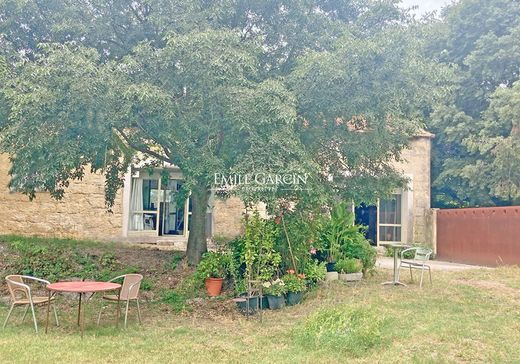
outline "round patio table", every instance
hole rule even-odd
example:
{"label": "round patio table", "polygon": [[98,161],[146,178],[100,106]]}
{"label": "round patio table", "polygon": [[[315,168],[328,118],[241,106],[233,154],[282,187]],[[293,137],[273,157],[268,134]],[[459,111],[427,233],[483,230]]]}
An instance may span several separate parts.
{"label": "round patio table", "polygon": [[380,245],[393,248],[394,254],[393,280],[391,281],[385,282],[381,284],[386,285],[401,285],[405,286],[407,285],[399,281],[398,276],[398,254],[403,250],[411,247],[410,245],[399,243],[392,243],[388,242],[390,243],[379,243],[379,246]]}
{"label": "round patio table", "polygon": [[[84,309],[82,310],[82,298],[87,293],[92,293],[109,291],[118,290],[117,324],[119,322],[120,312],[120,294],[121,284],[109,282],[85,281],[75,281],[71,282],[59,282],[46,285],[48,292],[49,301],[52,296],[59,292],[63,292],[78,293],[79,297],[78,314],[78,318],[77,323],[80,327],[81,337],[83,337],[84,329]],[[45,331],[47,334],[49,321],[49,305],[47,305],[46,327]]]}

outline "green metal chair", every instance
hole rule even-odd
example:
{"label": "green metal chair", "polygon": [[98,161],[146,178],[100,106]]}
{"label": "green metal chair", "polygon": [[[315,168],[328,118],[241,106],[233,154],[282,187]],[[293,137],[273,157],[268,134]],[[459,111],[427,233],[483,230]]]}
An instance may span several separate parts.
{"label": "green metal chair", "polygon": [[[422,288],[424,270],[428,269],[430,280],[430,284],[432,284],[431,267],[425,263],[430,259],[431,254],[433,253],[432,249],[421,247],[414,247],[403,250],[400,254],[400,263],[398,273],[398,281],[401,267],[409,267],[412,283],[413,281],[413,276],[412,269],[416,269],[421,270],[420,287]],[[410,252],[414,252],[414,256],[413,259],[406,259],[405,256]]]}

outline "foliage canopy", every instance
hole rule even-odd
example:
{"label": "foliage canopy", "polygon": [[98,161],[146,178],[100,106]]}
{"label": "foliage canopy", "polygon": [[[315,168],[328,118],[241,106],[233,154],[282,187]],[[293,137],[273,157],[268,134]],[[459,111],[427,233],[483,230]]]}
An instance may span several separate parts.
{"label": "foliage canopy", "polygon": [[114,1],[88,0],[81,1],[55,0],[43,3],[33,0],[7,0],[0,3],[0,35],[2,64],[0,77],[6,80],[0,92],[0,150],[11,155],[11,186],[33,197],[38,190],[49,191],[55,198],[61,198],[70,180],[81,179],[89,169],[105,173],[107,205],[111,207],[130,164],[143,158],[152,166],[178,166],[185,177],[184,192],[190,190],[193,208],[187,256],[195,264],[206,250],[205,217],[214,173],[292,173],[308,175],[309,184],[302,190],[275,189],[258,193],[239,189],[235,191],[247,202],[264,201],[274,211],[281,199],[293,202],[298,208],[323,206],[338,196],[359,201],[372,201],[406,182],[391,166],[412,135],[421,127],[444,91],[440,86],[449,73],[422,54],[421,40],[415,36],[415,26],[393,1],[367,1],[289,0],[212,2],[176,0]]}

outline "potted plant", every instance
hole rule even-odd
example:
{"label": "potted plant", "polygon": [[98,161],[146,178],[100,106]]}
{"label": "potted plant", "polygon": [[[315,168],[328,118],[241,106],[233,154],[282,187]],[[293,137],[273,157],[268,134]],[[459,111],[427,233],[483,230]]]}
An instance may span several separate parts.
{"label": "potted plant", "polygon": [[311,260],[306,262],[304,268],[305,279],[308,286],[311,287],[316,285],[321,281],[325,280],[326,276],[326,267],[324,262],[319,263],[319,262],[315,260]]}
{"label": "potted plant", "polygon": [[[248,285],[253,281],[255,286],[259,282],[265,282],[271,279],[276,272],[281,261],[281,255],[274,248],[276,232],[276,227],[274,223],[260,218],[259,214],[256,210],[252,215],[248,216],[245,220],[245,233],[240,242],[239,253],[237,257],[238,263],[241,267],[240,278],[236,277],[235,280],[238,296],[235,300],[239,309],[243,310],[243,306],[249,302],[250,309],[249,313],[253,313],[259,302],[258,296],[254,295],[249,296]],[[260,303],[264,309],[264,298]],[[237,281],[242,282],[241,286],[237,286]]]}
{"label": "potted plant", "polygon": [[294,305],[298,304],[302,301],[303,297],[303,292],[305,291],[306,287],[305,279],[305,275],[301,274],[295,274],[295,270],[288,270],[288,273],[282,277],[282,279],[285,285],[287,293],[287,305]]}
{"label": "potted plant", "polygon": [[228,270],[228,262],[231,256],[227,253],[217,252],[206,252],[203,256],[201,261],[197,267],[196,275],[202,280],[204,281],[207,292],[210,297],[214,297],[219,295],[221,291],[224,279],[226,277]]}
{"label": "potted plant", "polygon": [[241,313],[246,314],[246,313],[253,314],[260,308],[263,309],[268,309],[269,307],[267,299],[264,295],[260,301],[258,295],[248,296],[247,280],[244,278],[240,278],[235,281],[235,292],[237,297],[233,299],[237,307]]}
{"label": "potted plant", "polygon": [[345,239],[345,235],[349,233],[349,228],[353,223],[353,215],[348,210],[346,203],[339,203],[332,209],[330,218],[324,228],[323,233],[323,238],[327,255],[327,275],[326,280],[329,281],[338,279],[338,269],[335,267],[336,261],[341,255],[341,247]]}
{"label": "potted plant", "polygon": [[362,271],[363,267],[362,263],[359,259],[349,258],[339,260],[336,264],[337,269],[340,273],[339,274],[339,279],[347,282],[358,281],[362,279],[363,275]]}
{"label": "potted plant", "polygon": [[286,293],[286,289],[284,281],[279,278],[271,282],[263,282],[263,290],[267,298],[269,304],[269,308],[273,310],[275,309],[279,309],[285,306],[285,299],[284,294]]}
{"label": "potted plant", "polygon": [[375,266],[376,258],[377,254],[375,248],[371,246],[369,242],[364,236],[362,232],[362,227],[358,226],[353,226],[351,230],[341,247],[341,254],[347,258],[352,258],[359,259],[362,264],[362,269],[363,275],[366,275],[368,271]]}

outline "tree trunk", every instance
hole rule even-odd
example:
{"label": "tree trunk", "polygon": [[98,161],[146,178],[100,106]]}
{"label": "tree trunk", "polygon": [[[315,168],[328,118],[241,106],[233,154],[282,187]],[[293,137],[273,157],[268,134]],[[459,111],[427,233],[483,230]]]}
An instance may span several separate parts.
{"label": "tree trunk", "polygon": [[191,224],[188,241],[186,254],[187,256],[189,265],[197,265],[199,262],[203,253],[207,252],[206,219],[207,209],[210,191],[206,186],[199,186],[199,185],[191,190],[192,211]]}

